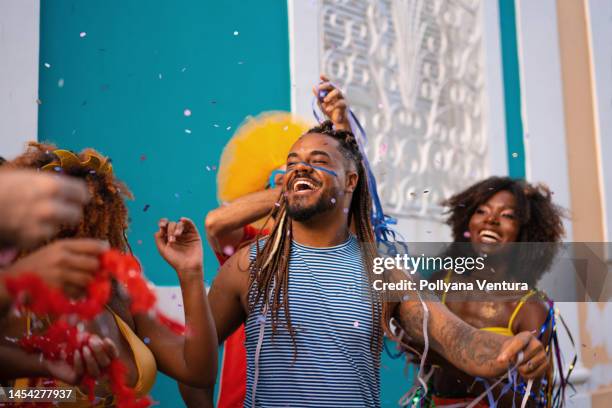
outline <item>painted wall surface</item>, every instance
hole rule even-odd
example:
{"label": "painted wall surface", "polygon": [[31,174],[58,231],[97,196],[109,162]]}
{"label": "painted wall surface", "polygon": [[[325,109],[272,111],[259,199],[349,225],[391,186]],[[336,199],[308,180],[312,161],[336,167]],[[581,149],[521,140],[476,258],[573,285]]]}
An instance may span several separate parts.
{"label": "painted wall surface", "polygon": [[0,5],[0,156],[11,158],[18,154],[27,140],[35,139],[37,130],[38,66],[39,28],[39,0],[1,0]]}
{"label": "painted wall surface", "polygon": [[[215,168],[224,144],[246,116],[269,110],[290,110],[289,52],[286,2],[271,0],[211,1],[179,0],[170,2],[161,0],[106,1],[46,0],[41,5],[40,65],[40,84],[39,139],[52,141],[65,148],[77,150],[91,146],[112,157],[115,171],[131,188],[136,198],[130,205],[131,224],[129,238],[135,253],[142,261],[148,276],[158,285],[178,285],[174,272],[157,254],[152,237],[159,217],[191,217],[203,231],[204,214],[217,205]],[[173,382],[160,375],[152,396],[164,406],[178,406],[180,398]],[[209,285],[219,264],[210,250],[206,248],[205,277]]]}

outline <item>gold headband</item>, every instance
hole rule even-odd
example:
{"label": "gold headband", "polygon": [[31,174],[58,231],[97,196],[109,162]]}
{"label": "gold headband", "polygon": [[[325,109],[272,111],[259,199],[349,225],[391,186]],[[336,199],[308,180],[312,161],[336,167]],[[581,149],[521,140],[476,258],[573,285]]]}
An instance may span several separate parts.
{"label": "gold headband", "polygon": [[109,159],[100,156],[94,153],[86,152],[87,160],[83,161],[74,153],[67,150],[58,149],[53,151],[53,154],[59,158],[59,161],[54,161],[41,167],[41,170],[47,171],[48,170],[56,170],[58,167],[65,170],[69,171],[73,169],[79,169],[92,170],[97,173],[104,174],[112,174],[112,165]]}

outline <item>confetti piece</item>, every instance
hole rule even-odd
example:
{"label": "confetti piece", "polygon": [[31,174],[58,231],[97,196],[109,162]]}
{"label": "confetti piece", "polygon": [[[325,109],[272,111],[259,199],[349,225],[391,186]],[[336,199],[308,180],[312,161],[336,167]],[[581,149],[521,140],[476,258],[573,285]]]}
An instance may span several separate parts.
{"label": "confetti piece", "polygon": [[285,127],[284,125],[283,131],[288,131],[289,127],[286,125]]}
{"label": "confetti piece", "polygon": [[211,167],[207,165],[206,168],[207,171],[211,171]]}
{"label": "confetti piece", "polygon": [[219,128],[219,125],[218,124],[214,124],[212,125],[216,128]]}
{"label": "confetti piece", "polygon": [[143,209],[144,213],[145,212],[150,208],[150,205],[148,204],[146,204]]}
{"label": "confetti piece", "polygon": [[336,199],[335,198],[331,198],[331,203],[334,204],[336,203]]}
{"label": "confetti piece", "polygon": [[171,297],[172,300],[174,300],[178,297],[177,296],[176,294],[172,294]]}
{"label": "confetti piece", "polygon": [[228,245],[223,248],[223,253],[228,256],[230,256],[234,254],[235,250],[233,246],[229,245]]}
{"label": "confetti piece", "polygon": [[184,113],[183,111],[184,116],[189,117],[191,116],[192,112],[190,109],[184,109]]}
{"label": "confetti piece", "polygon": [[181,72],[185,72],[187,68],[185,67],[184,66],[181,70]]}
{"label": "confetti piece", "polygon": [[280,207],[280,203],[278,202],[277,201],[274,205],[277,207]]}
{"label": "confetti piece", "polygon": [[379,151],[380,155],[385,155],[387,151],[387,145],[386,143],[382,143],[380,146]]}
{"label": "confetti piece", "polygon": [[63,88],[64,86],[65,81],[63,80],[65,79],[61,78],[58,81],[58,86],[59,88]]}
{"label": "confetti piece", "polygon": [[227,127],[226,128],[227,131],[231,130],[231,126],[229,126]]}
{"label": "confetti piece", "polygon": [[42,103],[42,100],[40,99],[36,99],[36,103],[39,105],[43,104]]}
{"label": "confetti piece", "polygon": [[137,244],[140,245],[142,245],[142,240],[138,239],[140,240],[137,240]]}
{"label": "confetti piece", "polygon": [[161,73],[159,73],[158,76],[159,79],[161,80],[163,78]]}
{"label": "confetti piece", "polygon": [[410,299],[409,295],[405,294],[407,295],[405,295],[402,297],[402,301],[408,301]]}
{"label": "confetti piece", "polygon": [[513,154],[512,152],[512,157],[515,158],[519,157],[518,156],[518,153],[514,152]]}
{"label": "confetti piece", "polygon": [[465,231],[463,234],[464,237],[469,239],[471,237],[471,233],[469,231]]}
{"label": "confetti piece", "polygon": [[87,36],[87,33],[85,32],[80,32],[79,36],[81,37],[79,38],[83,38]]}
{"label": "confetti piece", "polygon": [[218,103],[214,100],[213,100],[209,103],[214,104]]}
{"label": "confetti piece", "polygon": [[46,62],[45,61],[44,65],[46,68],[50,68],[51,66],[51,64],[50,64]]}
{"label": "confetti piece", "polygon": [[184,306],[181,304],[177,304],[178,307],[181,308]]}
{"label": "confetti piece", "polygon": [[140,158],[141,161],[145,161],[146,159],[146,155],[141,155]]}
{"label": "confetti piece", "polygon": [[429,190],[425,190],[424,189],[423,194],[425,194],[429,193]]}
{"label": "confetti piece", "polygon": [[343,211],[345,214],[348,214],[349,210],[348,208],[344,208]]}
{"label": "confetti piece", "polygon": [[238,36],[239,34],[239,32],[238,31],[234,31],[233,34],[234,36]]}
{"label": "confetti piece", "polygon": [[238,65],[243,65],[243,63],[244,62],[240,61],[239,60]]}
{"label": "confetti piece", "polygon": [[174,193],[175,198],[179,199],[178,198],[180,197],[179,193]]}
{"label": "confetti piece", "polygon": [[217,168],[217,166],[215,165],[214,166],[213,164],[212,169],[214,172]]}
{"label": "confetti piece", "polygon": [[149,337],[145,337],[144,336],[143,341],[145,344],[149,344],[150,343],[150,339]]}
{"label": "confetti piece", "polygon": [[359,321],[354,321],[353,326],[356,328],[360,327],[359,326]]}
{"label": "confetti piece", "polygon": [[192,133],[191,129],[185,129],[185,133],[187,134],[191,134]]}

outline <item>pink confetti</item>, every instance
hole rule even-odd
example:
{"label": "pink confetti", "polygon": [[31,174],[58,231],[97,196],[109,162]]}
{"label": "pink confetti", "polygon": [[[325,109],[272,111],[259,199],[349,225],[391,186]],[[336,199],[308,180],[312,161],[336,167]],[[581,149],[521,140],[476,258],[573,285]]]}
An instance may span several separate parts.
{"label": "pink confetti", "polygon": [[145,161],[146,159],[146,155],[141,155],[140,158],[141,161]]}
{"label": "pink confetti", "polygon": [[223,248],[223,253],[228,256],[230,256],[234,254],[235,250],[233,246],[228,245]]}
{"label": "pink confetti", "polygon": [[192,111],[191,110],[187,108],[188,109],[185,109],[183,113],[185,115],[183,116],[190,117],[192,113]]}
{"label": "pink confetti", "polygon": [[469,231],[465,231],[463,235],[464,237],[469,239],[471,237],[471,233]]}
{"label": "pink confetti", "polygon": [[360,327],[359,326],[359,321],[354,321],[353,326],[356,328]]}
{"label": "pink confetti", "polygon": [[142,245],[142,240],[137,240],[137,244],[140,245]]}
{"label": "pink confetti", "polygon": [[85,32],[80,32],[79,36],[81,37],[79,38],[82,38],[86,37],[87,33]]}

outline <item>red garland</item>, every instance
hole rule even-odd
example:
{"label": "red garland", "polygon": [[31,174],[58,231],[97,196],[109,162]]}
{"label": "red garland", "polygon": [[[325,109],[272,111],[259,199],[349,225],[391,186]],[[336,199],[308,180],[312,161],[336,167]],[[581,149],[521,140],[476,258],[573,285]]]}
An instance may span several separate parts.
{"label": "red garland", "polygon": [[[172,320],[160,312],[154,311],[156,297],[151,285],[145,280],[139,262],[132,256],[123,254],[116,250],[109,250],[100,257],[100,270],[87,288],[87,295],[84,299],[74,300],[67,298],[61,290],[49,287],[37,274],[23,274],[17,277],[7,278],[5,283],[8,290],[16,300],[15,305],[18,310],[29,311],[38,315],[49,315],[55,320],[42,334],[24,336],[19,343],[22,348],[31,353],[40,352],[47,360],[56,360],[63,359],[72,365],[75,353],[88,343],[89,333],[80,333],[76,326],[68,321],[88,321],[102,312],[111,295],[111,277],[123,285],[130,297],[130,309],[133,314],[152,312],[161,323],[177,334],[185,334],[185,326]],[[114,359],[103,373],[109,378],[111,390],[116,398],[116,405],[121,408],[145,408],[150,406],[152,401],[149,397],[138,399],[134,390],[126,385],[126,366],[118,359]],[[87,375],[82,380],[80,385],[87,389],[90,402],[94,400],[95,379]],[[69,319],[74,315],[79,319]]]}

